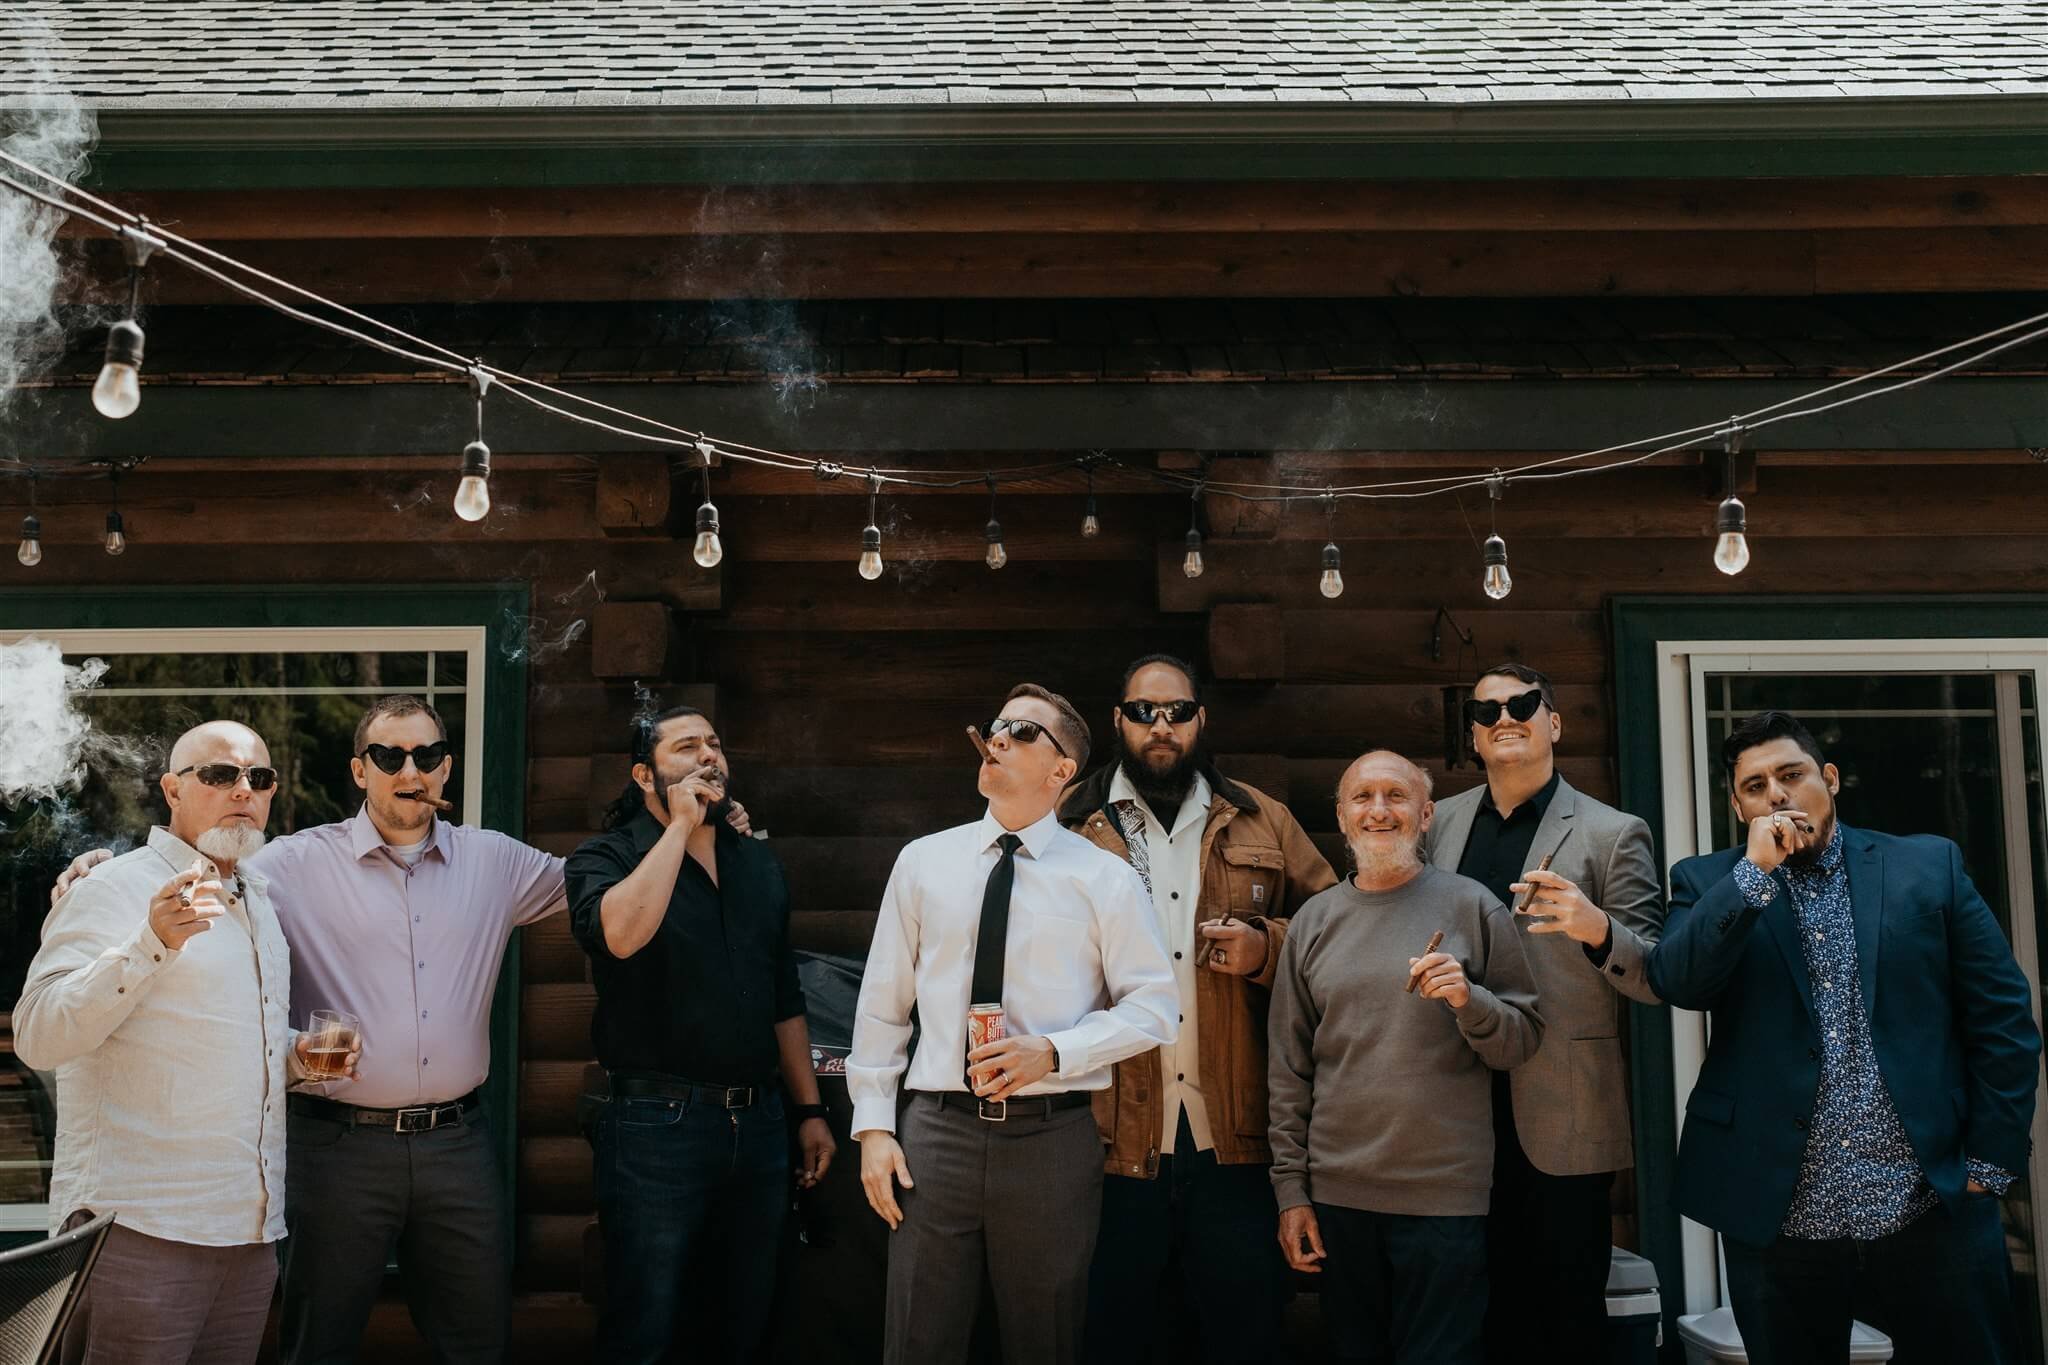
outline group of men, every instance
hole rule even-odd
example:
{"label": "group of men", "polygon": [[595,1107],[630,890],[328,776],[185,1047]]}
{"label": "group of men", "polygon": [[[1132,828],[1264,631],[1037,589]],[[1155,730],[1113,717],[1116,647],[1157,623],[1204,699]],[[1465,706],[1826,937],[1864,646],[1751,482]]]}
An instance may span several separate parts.
{"label": "group of men", "polygon": [[[1852,1314],[1893,1334],[1900,1359],[2014,1360],[2015,1319],[1996,1197],[2025,1166],[2040,1046],[2023,975],[1950,842],[1852,830],[1836,818],[1838,774],[1797,719],[1767,711],[1737,725],[1722,753],[1747,844],[1675,866],[1668,912],[1646,824],[1571,788],[1555,768],[1563,722],[1543,674],[1509,663],[1479,677],[1466,711],[1486,782],[1436,805],[1426,769],[1385,749],[1351,762],[1335,793],[1350,875],[1341,880],[1283,804],[1216,770],[1196,670],[1159,654],[1128,667],[1112,717],[1114,755],[1090,773],[1091,727],[1062,696],[1024,683],[978,731],[981,819],[910,842],[891,871],[864,972],[847,1071],[865,1197],[889,1228],[884,1357],[892,1363],[964,1360],[988,1288],[1006,1361],[1147,1360],[1167,1295],[1204,1360],[1275,1359],[1294,1272],[1314,1275],[1342,1359],[1408,1361],[1604,1358],[1610,1184],[1633,1161],[1619,1031],[1623,998],[1711,1011],[1713,1036],[1680,1145],[1679,1211],[1724,1234],[1729,1295],[1754,1362],[1846,1361]],[[161,783],[171,819],[133,853],[66,878],[14,1019],[18,1054],[61,1080],[53,1220],[119,1217],[72,1333],[76,1359],[159,1362],[253,1360],[283,1250],[286,1361],[351,1360],[392,1255],[416,1322],[444,1361],[501,1359],[508,1311],[505,1188],[475,1091],[487,1073],[490,996],[511,930],[567,906],[598,992],[594,1042],[607,1082],[586,1104],[608,1281],[597,1359],[750,1358],[765,1336],[789,1183],[817,1184],[836,1154],[813,1072],[781,864],[730,796],[731,768],[710,718],[681,707],[634,724],[630,779],[596,836],[563,861],[432,812],[453,768],[445,726],[416,698],[384,698],[362,717],[352,766],[366,804],[353,820],[263,841],[275,772],[252,731],[217,721],[180,738]],[[342,1080],[308,1080],[308,1016],[329,1008],[360,1016],[359,1045]]]}

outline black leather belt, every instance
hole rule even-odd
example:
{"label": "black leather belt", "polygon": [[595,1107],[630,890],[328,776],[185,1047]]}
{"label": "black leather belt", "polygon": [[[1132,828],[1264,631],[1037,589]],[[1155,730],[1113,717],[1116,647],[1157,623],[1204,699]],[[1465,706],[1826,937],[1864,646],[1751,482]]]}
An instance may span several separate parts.
{"label": "black leather belt", "polygon": [[1019,1119],[1049,1119],[1053,1113],[1090,1106],[1093,1100],[1093,1092],[1083,1091],[1018,1097],[1005,1101],[989,1101],[963,1091],[928,1092],[918,1091],[913,1094],[933,1102],[941,1108],[964,1109],[987,1121],[1001,1122]]}
{"label": "black leather belt", "polygon": [[764,1085],[729,1085],[704,1083],[658,1073],[612,1072],[610,1076],[611,1094],[616,1097],[665,1099],[687,1104],[703,1104],[727,1110],[746,1109],[765,1099],[771,1088]]}
{"label": "black leather belt", "polygon": [[480,1093],[474,1090],[457,1099],[433,1104],[393,1109],[365,1108],[313,1095],[295,1094],[288,1096],[288,1112],[360,1126],[390,1127],[399,1135],[410,1135],[457,1123],[480,1106]]}

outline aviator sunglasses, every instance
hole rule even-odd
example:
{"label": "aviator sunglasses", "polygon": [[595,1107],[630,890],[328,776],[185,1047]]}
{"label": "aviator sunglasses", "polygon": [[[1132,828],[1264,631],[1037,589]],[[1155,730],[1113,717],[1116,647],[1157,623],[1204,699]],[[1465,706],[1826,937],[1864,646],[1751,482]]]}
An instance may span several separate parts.
{"label": "aviator sunglasses", "polygon": [[412,760],[417,771],[423,774],[437,770],[450,754],[451,746],[446,740],[409,749],[377,744],[367,744],[362,755],[387,775],[396,775],[402,770],[408,757]]}
{"label": "aviator sunglasses", "polygon": [[217,788],[232,788],[246,774],[252,791],[269,790],[276,785],[278,775],[276,769],[266,766],[254,766],[244,767],[224,762],[188,766],[177,771],[173,776],[181,776],[192,772],[203,784]]}
{"label": "aviator sunglasses", "polygon": [[1525,722],[1531,719],[1543,705],[1541,689],[1532,689],[1503,701],[1469,700],[1465,701],[1465,716],[1468,723],[1490,728],[1498,722],[1503,710],[1517,722]]}
{"label": "aviator sunglasses", "polygon": [[996,734],[1006,732],[1019,744],[1032,744],[1042,735],[1064,757],[1070,756],[1058,740],[1045,726],[1031,720],[999,717],[992,721],[984,722],[979,728],[984,739],[993,738]]}
{"label": "aviator sunglasses", "polygon": [[1182,699],[1158,704],[1147,700],[1128,700],[1118,703],[1118,709],[1126,720],[1134,724],[1148,726],[1154,724],[1157,717],[1162,714],[1173,724],[1185,724],[1195,719],[1200,710],[1199,703],[1190,699]]}

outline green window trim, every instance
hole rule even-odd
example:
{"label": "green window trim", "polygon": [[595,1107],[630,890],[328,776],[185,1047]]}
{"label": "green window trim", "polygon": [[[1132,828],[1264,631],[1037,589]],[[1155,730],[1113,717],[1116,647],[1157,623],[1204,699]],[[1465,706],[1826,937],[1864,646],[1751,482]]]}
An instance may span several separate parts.
{"label": "green window trim", "polygon": [[[512,636],[528,612],[530,589],[524,582],[480,586],[301,585],[269,587],[187,585],[117,589],[31,589],[0,592],[0,632],[118,629],[150,630],[442,626],[484,629],[482,796],[478,824],[520,837],[524,823],[527,692],[527,661]],[[500,1156],[508,1210],[514,1210],[517,1190],[517,1119],[519,1060],[520,935],[515,932],[508,945],[495,993],[490,1033],[491,1068],[483,1090]]]}
{"label": "green window trim", "polygon": [[[1712,597],[1704,596],[1618,596],[1608,601],[1615,698],[1616,759],[1622,808],[1647,820],[1656,843],[1659,872],[1669,874],[1664,842],[1663,770],[1658,685],[1658,641],[1853,639],[1961,639],[2048,638],[2048,595],[1996,595]],[[1631,1084],[1636,1152],[1636,1207],[1642,1252],[1657,1266],[1669,1344],[1677,1341],[1675,1318],[1683,1309],[1684,1282],[1680,1220],[1674,1204],[1678,1128],[1668,1007],[1631,1003]]]}

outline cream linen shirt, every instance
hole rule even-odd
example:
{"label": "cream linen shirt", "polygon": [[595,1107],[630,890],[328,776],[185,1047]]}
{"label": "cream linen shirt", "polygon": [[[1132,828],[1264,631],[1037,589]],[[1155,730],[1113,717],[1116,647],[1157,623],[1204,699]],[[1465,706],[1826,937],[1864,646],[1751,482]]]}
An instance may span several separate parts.
{"label": "cream linen shirt", "polygon": [[[1047,1036],[1057,1050],[1060,1069],[1018,1092],[1026,1096],[1108,1088],[1113,1063],[1174,1041],[1176,1002],[1167,954],[1138,876],[1127,863],[1059,825],[1052,812],[1021,831],[1008,921],[1002,1001],[1010,1034]],[[852,1132],[895,1131],[899,1084],[918,1091],[965,1091],[966,1022],[984,889],[998,858],[1002,825],[992,816],[913,841],[900,854],[884,895],[856,1008],[847,1077],[854,1108]],[[922,1026],[916,1056],[908,1057],[913,1003]]]}
{"label": "cream linen shirt", "polygon": [[26,1066],[57,1073],[57,1134],[49,1210],[53,1233],[76,1209],[116,1213],[122,1225],[152,1237],[206,1247],[273,1242],[285,1236],[285,1096],[291,1039],[288,1023],[289,952],[260,875],[245,871],[238,903],[176,951],[166,948],[148,923],[148,904],[161,886],[201,856],[160,826],[144,846],[94,869],[51,910],[13,1018],[16,1053]]}
{"label": "cream linen shirt", "polygon": [[1199,1069],[1199,1016],[1197,1010],[1198,945],[1195,932],[1202,876],[1201,849],[1212,793],[1209,785],[1199,773],[1176,814],[1171,830],[1162,827],[1152,807],[1139,796],[1120,765],[1112,780],[1108,798],[1112,805],[1130,801],[1142,820],[1153,905],[1169,950],[1180,1001],[1180,1031],[1175,1045],[1163,1051],[1163,1129],[1158,1150],[1163,1156],[1174,1153],[1180,1112],[1184,1107],[1197,1151],[1213,1147]]}

